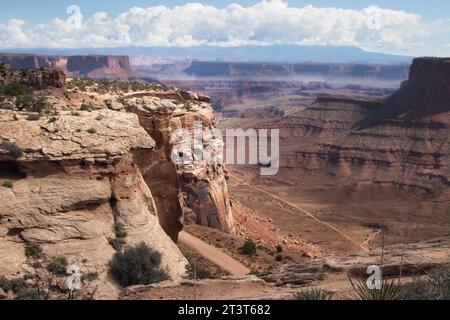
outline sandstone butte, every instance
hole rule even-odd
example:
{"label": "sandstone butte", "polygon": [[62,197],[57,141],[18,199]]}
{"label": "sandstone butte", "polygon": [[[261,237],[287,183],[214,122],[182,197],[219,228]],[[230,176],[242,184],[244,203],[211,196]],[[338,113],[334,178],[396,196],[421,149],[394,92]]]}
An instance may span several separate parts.
{"label": "sandstone butte", "polygon": [[[162,263],[175,283],[185,275],[187,262],[175,243],[185,217],[191,215],[200,223],[227,232],[234,232],[234,226],[224,168],[219,165],[200,164],[177,166],[170,160],[171,147],[179,142],[171,136],[173,129],[181,128],[192,129],[194,120],[201,121],[205,127],[214,127],[215,121],[209,98],[192,92],[163,88],[122,96],[111,94],[86,94],[65,90],[65,73],[58,69],[43,69],[27,72],[16,72],[6,65],[0,67],[0,84],[21,82],[40,90],[34,93],[47,96],[55,109],[54,114],[31,120],[28,112],[21,112],[14,108],[0,108],[0,182],[11,181],[12,188],[0,187],[0,198],[4,204],[0,207],[0,274],[8,276],[33,272],[32,262],[25,256],[24,247],[25,243],[38,243],[48,257],[65,256],[70,264],[78,265],[84,273],[95,272],[99,274],[97,299],[117,298],[121,290],[107,274],[107,264],[115,252],[108,240],[114,238],[113,226],[119,223],[123,225],[127,233],[127,245],[132,245],[143,241],[162,254]],[[81,111],[80,104],[86,99],[94,106],[93,110]],[[214,143],[210,138],[204,137],[204,144]],[[11,146],[22,152],[11,152]]]}
{"label": "sandstone butte", "polygon": [[100,79],[129,80],[137,79],[139,76],[132,68],[128,56],[106,55],[89,55],[69,56],[47,55],[24,54],[0,53],[0,63],[9,64],[13,69],[20,70],[38,70],[42,68],[49,69],[53,69],[58,68],[64,71],[65,74],[70,77],[86,77]]}

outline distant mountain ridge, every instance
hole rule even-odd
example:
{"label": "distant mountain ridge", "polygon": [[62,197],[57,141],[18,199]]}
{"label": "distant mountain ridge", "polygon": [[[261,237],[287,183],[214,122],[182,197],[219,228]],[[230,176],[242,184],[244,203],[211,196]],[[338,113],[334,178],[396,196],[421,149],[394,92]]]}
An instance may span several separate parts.
{"label": "distant mountain ridge", "polygon": [[280,63],[252,63],[193,61],[191,65],[183,71],[188,75],[202,77],[210,77],[257,76],[290,76],[317,75],[338,78],[367,78],[385,80],[403,80],[407,78],[409,71],[409,64],[370,64],[331,63],[315,63],[309,62],[292,64]]}
{"label": "distant mountain ridge", "polygon": [[209,46],[205,46],[189,47],[126,47],[104,48],[66,49],[51,49],[43,48],[6,50],[6,52],[23,52],[39,54],[58,55],[146,55],[158,57],[186,58],[192,60],[220,61],[243,62],[276,62],[295,63],[311,61],[320,62],[355,63],[359,62],[364,63],[410,63],[413,57],[380,53],[368,52],[356,47],[344,46],[297,46],[293,45],[249,46],[229,47]]}

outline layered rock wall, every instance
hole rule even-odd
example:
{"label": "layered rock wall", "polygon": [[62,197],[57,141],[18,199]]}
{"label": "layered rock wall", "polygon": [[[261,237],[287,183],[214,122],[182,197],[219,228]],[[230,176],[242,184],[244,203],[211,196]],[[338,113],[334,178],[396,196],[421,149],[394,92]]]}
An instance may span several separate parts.
{"label": "layered rock wall", "polygon": [[[159,224],[157,210],[152,193],[144,179],[138,161],[153,150],[155,143],[139,124],[137,115],[107,110],[74,114],[62,111],[52,122],[45,118],[35,121],[28,121],[25,114],[4,111],[0,112],[0,182],[9,181],[10,187],[0,187],[0,198],[5,201],[0,210],[0,274],[7,276],[30,269],[24,249],[26,243],[40,244],[46,256],[65,256],[70,263],[79,266],[82,273],[95,272],[99,273],[99,290],[96,298],[116,298],[120,288],[108,277],[107,265],[115,251],[109,242],[115,238],[114,226],[120,223],[127,231],[126,244],[131,245],[144,242],[162,254],[162,266],[168,270],[172,280],[177,281],[184,275],[186,261],[174,242],[169,238]],[[22,152],[13,154],[11,145]]]}

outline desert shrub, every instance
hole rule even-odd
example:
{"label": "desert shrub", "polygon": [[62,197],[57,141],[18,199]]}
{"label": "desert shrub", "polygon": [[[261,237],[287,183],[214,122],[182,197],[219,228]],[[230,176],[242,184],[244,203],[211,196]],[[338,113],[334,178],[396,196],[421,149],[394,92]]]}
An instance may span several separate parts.
{"label": "desert shrub", "polygon": [[194,265],[190,264],[186,267],[187,271],[187,274],[189,279],[212,279],[212,275],[210,271],[200,268],[197,266],[195,269]]}
{"label": "desert shrub", "polygon": [[15,297],[15,300],[41,300],[42,298],[40,295],[38,290],[34,288],[28,288],[18,292]]}
{"label": "desert shrub", "polygon": [[324,291],[320,289],[314,289],[316,288],[312,289],[304,289],[299,291],[292,296],[291,300],[295,300],[312,301],[312,300],[317,301],[324,301],[331,300],[332,296]]}
{"label": "desert shrub", "polygon": [[25,85],[18,82],[14,82],[0,87],[0,94],[9,96],[13,96],[28,95],[32,93],[33,91],[34,90],[30,87]]}
{"label": "desert shrub", "polygon": [[117,238],[115,239],[109,239],[108,242],[114,249],[114,250],[118,251],[122,250],[123,245],[126,244],[126,243],[125,239],[121,238],[117,239]]}
{"label": "desert shrub", "polygon": [[0,287],[4,292],[8,292],[12,287],[11,281],[1,276],[0,277]]}
{"label": "desert shrub", "polygon": [[43,113],[47,113],[51,112],[52,106],[52,104],[48,102],[46,98],[44,97],[37,97],[33,102],[33,106],[31,111],[34,112]]}
{"label": "desert shrub", "polygon": [[29,287],[25,280],[20,278],[16,279],[14,279],[10,281],[11,286],[11,290],[16,294],[29,288]]}
{"label": "desert shrub", "polygon": [[114,232],[116,236],[116,238],[122,239],[127,237],[127,233],[123,224],[121,223],[116,223],[114,226]]}
{"label": "desert shrub", "polygon": [[23,151],[21,148],[14,144],[10,142],[5,141],[5,142],[0,143],[0,148],[4,150],[9,152],[9,154],[12,158],[16,159],[22,156],[23,155]]}
{"label": "desert shrub", "polygon": [[38,255],[43,252],[42,247],[38,244],[30,243],[32,244],[26,244],[25,247],[25,253],[27,257],[30,257]]}
{"label": "desert shrub", "polygon": [[405,297],[402,291],[402,288],[398,285],[396,280],[385,280],[381,281],[381,289],[369,289],[365,281],[363,280],[358,280],[354,281],[349,277],[350,282],[353,288],[354,292],[349,298],[353,300],[362,300],[366,301],[379,300],[401,300]]}
{"label": "desert shrub", "polygon": [[4,181],[2,185],[2,187],[7,188],[11,188],[9,189],[13,188],[13,183],[11,181],[7,180],[8,181]]}
{"label": "desert shrub", "polygon": [[80,107],[80,110],[83,111],[91,111],[95,109],[94,105],[91,103],[82,103]]}
{"label": "desert shrub", "polygon": [[246,255],[251,256],[255,255],[257,251],[256,244],[251,240],[246,240],[243,246],[240,248],[238,249],[240,250],[242,254]]}
{"label": "desert shrub", "polygon": [[99,274],[96,272],[90,272],[82,276],[81,279],[83,282],[88,281],[86,282],[91,282],[97,280],[99,278]]}
{"label": "desert shrub", "polygon": [[88,133],[93,134],[97,133],[97,130],[94,128],[89,128],[87,131]]}
{"label": "desert shrub", "polygon": [[282,253],[283,251],[283,247],[281,245],[277,245],[276,248],[277,253]]}
{"label": "desert shrub", "polygon": [[65,276],[67,273],[67,267],[68,263],[66,258],[62,256],[56,256],[58,257],[54,257],[47,267],[47,270],[56,275],[61,276]]}
{"label": "desert shrub", "polygon": [[427,276],[419,278],[417,277],[410,283],[403,286],[403,291],[406,299],[411,300],[450,300],[450,269],[448,266],[433,270],[427,274]]}
{"label": "desert shrub", "polygon": [[19,110],[23,110],[31,112],[42,113],[50,113],[52,110],[52,104],[48,102],[46,98],[44,97],[39,97],[35,98],[30,94],[26,94],[28,95],[21,95],[16,97],[16,105]]}
{"label": "desert shrub", "polygon": [[276,261],[279,262],[283,261],[283,256],[281,255],[277,255],[276,257]]}
{"label": "desert shrub", "polygon": [[161,254],[158,252],[148,247],[144,242],[135,246],[128,248],[123,252],[116,252],[109,264],[110,272],[117,281],[117,282],[123,286],[138,285],[146,285],[163,281],[169,279],[169,277],[166,271],[160,267],[161,263]]}

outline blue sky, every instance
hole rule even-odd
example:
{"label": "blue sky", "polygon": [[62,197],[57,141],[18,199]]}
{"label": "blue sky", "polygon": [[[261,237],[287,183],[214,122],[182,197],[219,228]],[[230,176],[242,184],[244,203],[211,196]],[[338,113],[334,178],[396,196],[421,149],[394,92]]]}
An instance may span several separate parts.
{"label": "blue sky", "polygon": [[[206,6],[191,6],[192,1],[173,0],[169,1],[151,0],[48,0],[44,1],[26,0],[3,1],[0,16],[0,48],[31,47],[39,45],[46,47],[73,47],[90,45],[94,47],[128,45],[187,45],[213,44],[226,45],[288,43],[302,45],[353,45],[371,51],[406,54],[450,55],[450,2],[434,0],[395,0],[327,1],[315,0],[267,0],[271,5],[265,5],[259,0],[231,1],[227,0],[205,1],[200,0],[194,2],[215,7],[214,11]],[[77,5],[81,11],[71,11],[72,19],[66,11],[70,5]],[[131,11],[131,7],[150,8],[145,11]],[[168,8],[162,11],[154,8],[160,4]],[[240,5],[238,9],[229,7],[232,3]],[[119,14],[127,13],[126,18],[118,19]],[[95,14],[99,12],[107,12],[107,16]],[[174,6],[182,6],[181,10],[174,10]],[[377,23],[373,29],[373,18]],[[77,28],[73,27],[74,22],[78,23]],[[380,18],[383,22],[378,26]]]}

